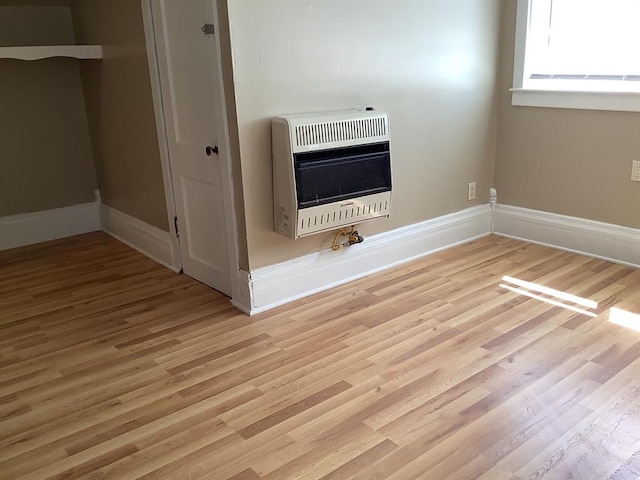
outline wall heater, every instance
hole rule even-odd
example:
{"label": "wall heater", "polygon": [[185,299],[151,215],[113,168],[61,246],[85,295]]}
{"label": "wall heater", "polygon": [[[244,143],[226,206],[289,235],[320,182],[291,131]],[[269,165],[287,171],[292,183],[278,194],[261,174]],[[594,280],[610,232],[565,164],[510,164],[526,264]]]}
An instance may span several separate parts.
{"label": "wall heater", "polygon": [[367,109],[282,116],[273,118],[272,126],[274,203],[274,223],[276,232],[291,238],[297,238],[356,224],[376,218],[389,216],[391,203],[391,163],[388,114],[381,111]]}

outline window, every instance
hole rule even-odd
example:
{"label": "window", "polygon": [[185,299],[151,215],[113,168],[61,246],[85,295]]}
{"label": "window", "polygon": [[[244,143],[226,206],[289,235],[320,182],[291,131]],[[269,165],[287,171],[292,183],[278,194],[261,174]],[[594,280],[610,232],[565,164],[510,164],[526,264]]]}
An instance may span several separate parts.
{"label": "window", "polygon": [[636,111],[640,111],[640,7],[640,0],[518,0],[518,13],[514,72],[513,105]]}

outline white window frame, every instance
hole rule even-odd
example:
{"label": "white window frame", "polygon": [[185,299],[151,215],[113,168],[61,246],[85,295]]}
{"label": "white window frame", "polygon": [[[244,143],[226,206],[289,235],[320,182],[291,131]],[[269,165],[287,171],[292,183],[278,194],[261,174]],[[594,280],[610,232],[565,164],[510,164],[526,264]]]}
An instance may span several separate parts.
{"label": "white window frame", "polygon": [[525,56],[530,7],[531,0],[517,0],[517,15],[513,77],[512,100],[512,105],[517,106],[597,110],[640,112],[640,92],[630,92],[595,90],[542,89],[524,88],[525,62]]}

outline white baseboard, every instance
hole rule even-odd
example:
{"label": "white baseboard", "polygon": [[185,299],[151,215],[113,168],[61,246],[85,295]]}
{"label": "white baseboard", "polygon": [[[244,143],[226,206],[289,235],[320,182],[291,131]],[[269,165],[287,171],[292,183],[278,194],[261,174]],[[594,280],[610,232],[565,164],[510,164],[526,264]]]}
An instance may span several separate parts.
{"label": "white baseboard", "polygon": [[238,272],[238,290],[237,295],[234,295],[231,302],[235,306],[240,310],[250,315],[252,314],[250,285],[250,273],[241,269]]}
{"label": "white baseboard", "polygon": [[[491,209],[489,205],[483,205],[366,238],[365,243],[335,252],[327,250],[249,272],[239,271],[240,295],[233,299],[233,304],[246,313],[255,314],[289,302],[348,282],[417,258],[473,240],[491,233]],[[105,205],[93,202],[64,208],[0,218],[0,250],[22,246],[95,231],[103,230],[119,240],[174,271],[180,271],[180,256],[171,234]],[[640,268],[640,230],[589,220],[505,205],[496,205],[493,214],[493,232],[498,235],[544,245]]]}
{"label": "white baseboard", "polygon": [[635,229],[584,219],[505,205],[497,205],[495,209],[493,230],[495,234],[561,249],[635,267],[640,267],[640,229]]}
{"label": "white baseboard", "polygon": [[335,252],[328,250],[252,271],[249,276],[250,314],[255,314],[303,297],[331,288],[417,258],[490,234],[491,226],[491,210],[489,205],[482,205],[424,222],[366,238],[364,243]]}
{"label": "white baseboard", "polygon": [[100,220],[104,231],[115,238],[161,264],[174,271],[179,271],[179,252],[176,252],[171,237],[170,233],[148,224],[146,222],[101,203],[100,208]]}
{"label": "white baseboard", "polygon": [[0,218],[0,250],[4,250],[95,231],[101,230],[97,203],[91,202],[67,207]]}

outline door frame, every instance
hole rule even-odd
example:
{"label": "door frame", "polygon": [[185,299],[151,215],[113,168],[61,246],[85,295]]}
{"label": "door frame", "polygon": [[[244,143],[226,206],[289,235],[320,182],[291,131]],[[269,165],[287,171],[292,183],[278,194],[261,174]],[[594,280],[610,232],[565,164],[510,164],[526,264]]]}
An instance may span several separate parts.
{"label": "door frame", "polygon": [[[216,105],[212,106],[215,110],[219,146],[219,158],[221,171],[223,206],[230,269],[232,300],[238,301],[240,297],[237,218],[235,205],[230,145],[229,128],[224,91],[224,83],[222,71],[222,55],[219,37],[220,32],[217,5],[217,0],[206,0],[212,2],[214,27],[216,32],[214,36],[217,59],[215,67],[218,82],[211,82]],[[164,105],[162,99],[160,74],[155,30],[156,20],[152,4],[153,0],[141,0],[147,54],[160,152],[171,240],[173,267],[180,272],[183,267],[179,241],[174,220],[177,216],[175,197],[171,172],[171,158],[169,152]]]}

